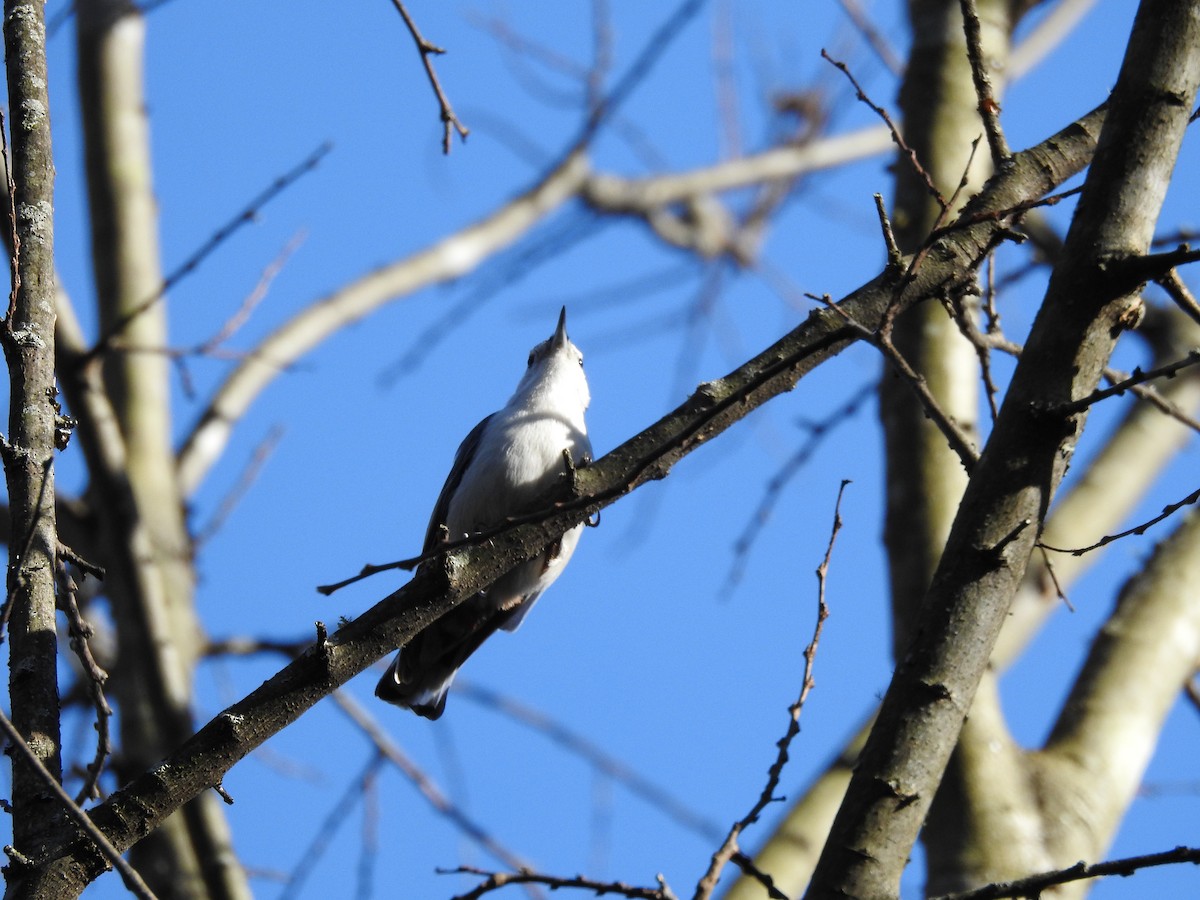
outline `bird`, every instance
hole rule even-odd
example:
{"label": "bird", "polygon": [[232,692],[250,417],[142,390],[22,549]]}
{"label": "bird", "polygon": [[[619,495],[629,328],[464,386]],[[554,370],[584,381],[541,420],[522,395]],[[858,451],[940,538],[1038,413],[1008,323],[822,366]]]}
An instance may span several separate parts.
{"label": "bird", "polygon": [[[568,339],[564,306],[553,335],[533,348],[517,388],[503,408],[481,420],[460,444],[449,474],[435,504],[425,537],[422,555],[435,551],[440,542],[465,538],[545,506],[553,487],[570,468],[590,464],[592,451],[584,418],[591,397],[583,366],[583,353]],[[523,563],[422,630],[403,646],[376,687],[376,697],[434,721],[443,714],[448,690],[459,668],[496,630],[516,631],[543,592],[558,578],[574,552],[583,524],[571,529],[539,555]]]}

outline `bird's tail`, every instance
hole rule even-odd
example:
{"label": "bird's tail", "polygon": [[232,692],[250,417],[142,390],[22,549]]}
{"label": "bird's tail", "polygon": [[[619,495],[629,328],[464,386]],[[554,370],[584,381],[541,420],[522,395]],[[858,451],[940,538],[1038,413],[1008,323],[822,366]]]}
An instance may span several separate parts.
{"label": "bird's tail", "polygon": [[376,687],[376,696],[388,703],[411,709],[420,716],[433,720],[438,719],[444,711],[447,693],[459,668],[478,647],[499,628],[503,628],[520,608],[497,609],[484,593],[468,600],[418,633],[399,653]]}
{"label": "bird's tail", "polygon": [[405,680],[402,674],[403,668],[401,655],[398,655],[388,670],[381,678],[376,687],[375,693],[377,697],[391,704],[411,709],[416,714],[431,720],[437,720],[444,711],[447,694],[457,670],[452,670],[443,678],[435,682],[426,677],[413,681]]}

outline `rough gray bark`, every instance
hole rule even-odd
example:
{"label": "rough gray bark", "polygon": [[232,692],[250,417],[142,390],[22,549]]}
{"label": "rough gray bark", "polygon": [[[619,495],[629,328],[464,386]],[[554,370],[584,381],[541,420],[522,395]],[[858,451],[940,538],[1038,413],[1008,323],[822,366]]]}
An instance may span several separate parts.
{"label": "rough gray bark", "polygon": [[[6,1],[4,8],[4,39],[7,71],[14,192],[17,269],[4,327],[0,332],[10,375],[9,434],[4,457],[12,520],[7,602],[11,604],[9,635],[11,718],[39,760],[58,779],[61,774],[55,595],[55,566],[57,550],[53,454],[57,412],[54,376],[54,182],[45,53],[45,26],[42,3]],[[14,846],[26,854],[38,852],[61,817],[61,806],[30,767],[14,758],[12,796]]]}
{"label": "rough gray bark", "polygon": [[1140,8],[1097,152],[1064,249],[992,435],[973,474],[915,630],[913,643],[898,667],[811,884],[808,896],[895,897],[901,874],[986,667],[993,646],[1087,414],[1073,404],[1094,390],[1146,272],[1130,263],[1146,251],[1200,80],[1200,11],[1192,1],[1152,0]]}

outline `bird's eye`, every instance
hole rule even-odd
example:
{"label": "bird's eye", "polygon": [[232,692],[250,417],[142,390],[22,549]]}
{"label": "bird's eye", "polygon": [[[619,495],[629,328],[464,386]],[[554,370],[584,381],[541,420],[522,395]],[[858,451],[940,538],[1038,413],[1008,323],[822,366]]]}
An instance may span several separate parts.
{"label": "bird's eye", "polygon": [[531,351],[528,358],[527,363],[527,367],[531,367],[534,363],[536,355],[536,351]]}

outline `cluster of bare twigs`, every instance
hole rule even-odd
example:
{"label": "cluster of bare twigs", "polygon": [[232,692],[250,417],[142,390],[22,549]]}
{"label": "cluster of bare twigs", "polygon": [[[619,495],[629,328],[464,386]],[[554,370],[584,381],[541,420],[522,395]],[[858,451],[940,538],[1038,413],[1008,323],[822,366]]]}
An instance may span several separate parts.
{"label": "cluster of bare twigs", "polygon": [[[165,277],[156,291],[144,299],[103,334],[92,348],[74,362],[78,365],[84,365],[109,352],[120,342],[120,336],[136,318],[155,306],[183,279],[194,273],[208,258],[242,228],[256,221],[264,207],[307,174],[313,171],[332,150],[332,144],[325,141],[296,166],[279,176],[267,187],[252,199],[227,222],[215,230],[202,245]],[[239,310],[213,337],[190,350],[173,352],[177,356],[189,353],[196,355],[210,355],[242,325],[253,308],[265,294],[268,285],[297,244],[293,240],[275,262],[268,267],[258,285]],[[162,348],[120,347],[126,351],[155,352],[172,352]]]}

